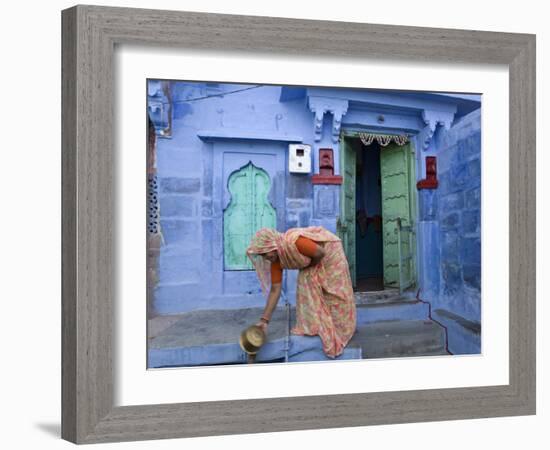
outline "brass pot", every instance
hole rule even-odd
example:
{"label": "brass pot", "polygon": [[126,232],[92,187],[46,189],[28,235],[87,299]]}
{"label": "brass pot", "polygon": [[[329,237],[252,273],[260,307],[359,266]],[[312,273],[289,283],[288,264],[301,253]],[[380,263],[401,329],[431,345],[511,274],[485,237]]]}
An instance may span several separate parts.
{"label": "brass pot", "polygon": [[265,342],[266,336],[264,332],[258,325],[253,325],[243,330],[240,336],[239,343],[243,351],[250,355],[254,355],[258,352],[261,347]]}

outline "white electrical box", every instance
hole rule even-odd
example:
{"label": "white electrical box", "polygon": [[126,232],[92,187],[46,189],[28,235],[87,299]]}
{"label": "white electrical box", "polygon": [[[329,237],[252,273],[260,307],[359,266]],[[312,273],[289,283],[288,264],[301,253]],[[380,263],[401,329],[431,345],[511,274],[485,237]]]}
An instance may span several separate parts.
{"label": "white electrical box", "polygon": [[306,144],[289,144],[289,173],[311,173],[311,146]]}

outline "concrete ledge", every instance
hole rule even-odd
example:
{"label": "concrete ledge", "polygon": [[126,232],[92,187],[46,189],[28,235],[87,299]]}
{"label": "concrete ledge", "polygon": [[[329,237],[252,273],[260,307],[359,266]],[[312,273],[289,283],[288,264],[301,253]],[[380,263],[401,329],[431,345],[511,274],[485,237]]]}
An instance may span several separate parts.
{"label": "concrete ledge", "polygon": [[481,354],[481,324],[471,321],[449,311],[441,309],[436,309],[433,313],[433,318],[439,322],[447,328],[448,344],[449,351],[455,355],[464,354]]}
{"label": "concrete ledge", "polygon": [[[221,344],[168,348],[151,348],[148,353],[148,368],[230,364],[242,364],[247,363],[247,355],[243,352],[238,343]],[[289,362],[359,359],[363,356],[360,347],[346,348],[343,354],[336,358],[328,358],[323,351],[319,336],[295,336],[291,335],[288,343],[289,347],[288,354]],[[279,360],[284,360],[286,352],[285,348],[287,344],[286,338],[266,342],[256,356],[256,362],[273,362]]]}
{"label": "concrete ledge", "polygon": [[344,349],[344,352],[338,357],[333,359],[327,358],[321,349],[315,349],[309,350],[289,356],[289,362],[303,362],[320,361],[329,360],[333,361],[338,360],[343,360],[362,359],[362,351],[360,347],[349,347]]}
{"label": "concrete ledge", "polygon": [[281,134],[273,133],[250,132],[250,131],[239,129],[229,129],[225,130],[201,130],[196,134],[202,141],[213,140],[226,140],[230,139],[245,140],[261,140],[268,141],[291,142],[303,142],[303,137],[299,136],[290,136]]}
{"label": "concrete ledge", "polygon": [[[256,355],[256,363],[283,362],[288,354],[288,362],[337,360],[446,354],[444,329],[434,322],[427,319],[427,304],[420,302],[404,300],[357,306],[357,331],[342,355],[337,358],[329,358],[324,354],[320,337],[288,335],[289,323],[286,308],[278,307],[272,316],[266,343]],[[264,308],[245,308],[241,309],[194,311],[181,315],[179,319],[155,335],[149,335],[148,368],[178,367],[212,365],[244,364],[248,361],[247,355],[239,346],[239,336],[244,329],[258,320]],[[290,324],[295,324],[295,309],[290,308]]]}

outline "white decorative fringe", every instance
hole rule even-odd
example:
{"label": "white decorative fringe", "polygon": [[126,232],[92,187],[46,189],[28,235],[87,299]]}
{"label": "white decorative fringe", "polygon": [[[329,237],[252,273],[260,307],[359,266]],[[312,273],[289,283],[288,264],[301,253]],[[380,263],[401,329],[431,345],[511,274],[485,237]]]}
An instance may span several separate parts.
{"label": "white decorative fringe", "polygon": [[409,142],[409,138],[408,135],[391,135],[368,133],[359,133],[359,136],[363,144],[366,146],[370,145],[375,139],[381,147],[386,147],[392,142],[400,146],[402,146]]}

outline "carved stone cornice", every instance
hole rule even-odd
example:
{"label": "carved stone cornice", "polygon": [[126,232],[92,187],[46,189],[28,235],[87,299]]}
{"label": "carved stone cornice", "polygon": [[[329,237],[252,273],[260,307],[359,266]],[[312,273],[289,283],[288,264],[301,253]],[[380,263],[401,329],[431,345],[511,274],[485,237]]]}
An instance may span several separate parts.
{"label": "carved stone cornice", "polygon": [[331,129],[332,141],[337,144],[339,138],[342,118],[347,112],[349,105],[349,101],[347,100],[316,96],[308,96],[308,104],[309,108],[314,114],[314,138],[317,143],[322,139],[322,131],[324,115],[327,112],[331,113],[333,117],[333,121]]}
{"label": "carved stone cornice", "polygon": [[422,110],[422,119],[426,125],[418,134],[418,138],[423,150],[427,150],[429,146],[438,125],[442,126],[447,130],[449,130],[454,120],[455,112],[430,110]]}

